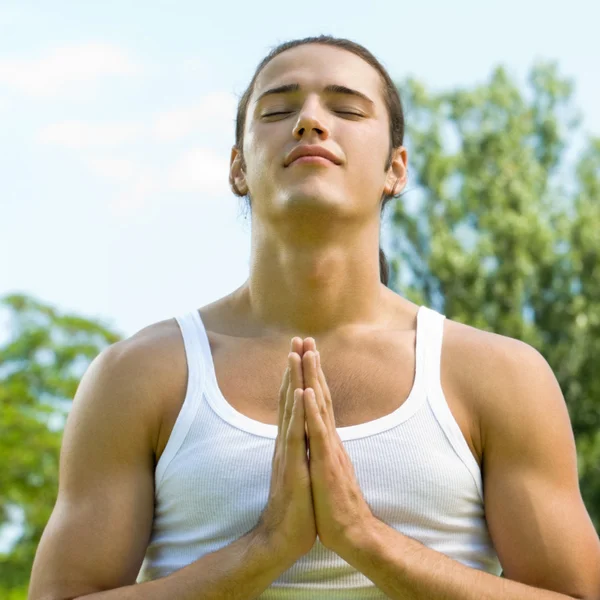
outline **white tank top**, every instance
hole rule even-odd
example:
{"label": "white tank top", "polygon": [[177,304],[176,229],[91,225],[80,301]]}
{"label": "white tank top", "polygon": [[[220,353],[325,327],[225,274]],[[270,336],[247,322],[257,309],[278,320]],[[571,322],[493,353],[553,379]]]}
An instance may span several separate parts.
{"label": "white tank top", "polygon": [[[440,362],[444,316],[426,307],[420,307],[417,318],[415,378],[408,400],[390,414],[362,424],[336,428],[355,469],[358,482],[373,515],[392,528],[469,567],[500,575],[501,567],[486,526],[480,470],[445,399],[440,382]],[[177,318],[184,342],[188,367],[188,383],[186,397],[155,472],[155,511],[151,539],[136,582],[140,583],[164,577],[205,556],[230,544],[254,528],[267,503],[277,426],[258,422],[238,412],[225,399],[218,386],[208,338],[198,310]],[[325,546],[317,539],[312,549],[284,572],[260,595],[260,599],[380,599],[387,597],[374,583]]]}

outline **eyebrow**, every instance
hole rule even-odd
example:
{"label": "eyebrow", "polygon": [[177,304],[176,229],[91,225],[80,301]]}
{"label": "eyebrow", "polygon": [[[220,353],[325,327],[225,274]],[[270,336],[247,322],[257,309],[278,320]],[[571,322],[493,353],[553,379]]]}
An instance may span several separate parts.
{"label": "eyebrow", "polygon": [[[329,84],[322,90],[327,93],[332,93],[343,94],[360,98],[374,107],[374,102],[367,96],[361,92],[342,85],[334,84]],[[266,96],[276,94],[282,94],[300,91],[302,87],[297,83],[291,83],[269,89],[262,93],[255,102],[256,104]]]}

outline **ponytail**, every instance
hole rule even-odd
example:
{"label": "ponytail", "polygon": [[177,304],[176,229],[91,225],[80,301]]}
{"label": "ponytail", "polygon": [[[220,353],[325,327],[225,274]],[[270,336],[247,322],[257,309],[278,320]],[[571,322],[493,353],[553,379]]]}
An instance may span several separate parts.
{"label": "ponytail", "polygon": [[379,251],[379,256],[380,276],[380,280],[384,285],[388,286],[389,276],[389,266],[385,255],[383,251],[380,246]]}

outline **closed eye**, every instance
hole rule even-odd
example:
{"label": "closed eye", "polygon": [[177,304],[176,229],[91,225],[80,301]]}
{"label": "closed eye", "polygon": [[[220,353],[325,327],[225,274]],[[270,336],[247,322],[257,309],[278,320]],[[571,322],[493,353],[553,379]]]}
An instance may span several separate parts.
{"label": "closed eye", "polygon": [[[343,114],[356,116],[361,117],[364,116],[358,113],[347,111],[333,111],[339,114]],[[264,117],[269,117],[273,116],[290,114],[290,112],[273,112],[275,113],[271,113],[262,115]]]}

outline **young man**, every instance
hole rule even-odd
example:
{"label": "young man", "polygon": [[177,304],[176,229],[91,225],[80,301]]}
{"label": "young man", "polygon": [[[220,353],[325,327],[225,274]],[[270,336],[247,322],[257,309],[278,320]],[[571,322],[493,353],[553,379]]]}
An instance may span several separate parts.
{"label": "young man", "polygon": [[579,492],[574,440],[565,403],[555,378],[542,356],[524,343],[461,325],[399,296],[385,286],[378,256],[381,203],[399,193],[406,182],[407,150],[402,146],[403,116],[386,71],[360,45],[323,37],[280,46],[262,62],[241,102],[229,178],[235,194],[249,197],[253,216],[250,278],[230,295],[180,318],[156,324],[101,353],[81,381],[64,434],[59,496],[37,552],[29,599],[210,598],[442,598],[450,600],[600,598],[600,544]]}

